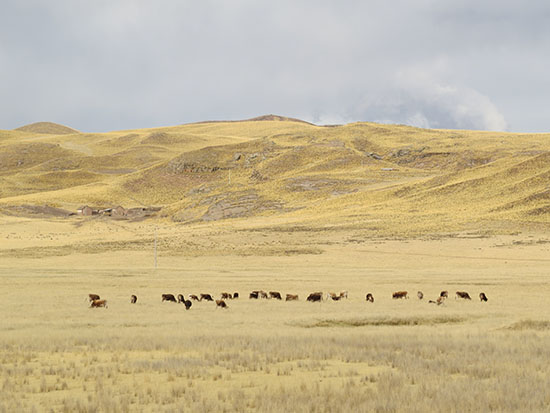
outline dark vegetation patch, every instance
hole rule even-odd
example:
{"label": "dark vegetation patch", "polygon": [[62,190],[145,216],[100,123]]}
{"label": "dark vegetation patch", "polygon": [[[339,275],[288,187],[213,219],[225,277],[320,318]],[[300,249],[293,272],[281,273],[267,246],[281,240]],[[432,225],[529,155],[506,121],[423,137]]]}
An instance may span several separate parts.
{"label": "dark vegetation patch", "polygon": [[466,317],[454,316],[438,316],[436,317],[402,317],[380,318],[365,318],[343,319],[324,319],[311,322],[306,322],[297,324],[298,326],[306,328],[325,327],[350,327],[381,326],[414,326],[427,325],[450,324],[462,323],[468,319]]}
{"label": "dark vegetation patch", "polygon": [[519,331],[524,330],[528,330],[545,331],[550,330],[550,321],[544,320],[531,320],[522,320],[512,324],[504,329],[511,330],[515,330]]}

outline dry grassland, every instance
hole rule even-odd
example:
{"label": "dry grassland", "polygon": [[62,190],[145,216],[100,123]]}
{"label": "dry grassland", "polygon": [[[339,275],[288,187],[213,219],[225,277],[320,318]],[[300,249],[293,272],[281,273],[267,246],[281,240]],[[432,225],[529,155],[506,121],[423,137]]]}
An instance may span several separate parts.
{"label": "dry grassland", "polygon": [[[432,240],[383,241],[341,245],[337,238],[318,255],[211,255],[179,256],[167,250],[160,251],[158,269],[154,271],[152,251],[109,251],[29,258],[3,257],[0,267],[1,324],[0,347],[0,411],[255,411],[544,411],[550,404],[547,382],[549,375],[550,337],[548,287],[549,246],[534,235]],[[216,309],[213,303],[195,302],[188,312],[181,304],[161,303],[161,293],[199,294],[203,291],[217,296],[223,291],[239,291],[241,298],[228,302],[229,310]],[[254,288],[300,294],[300,301],[250,300],[246,297]],[[350,299],[338,302],[307,303],[304,298],[311,291],[338,291],[348,289]],[[451,298],[441,307],[426,303],[444,289],[470,291],[472,303]],[[108,300],[108,309],[88,309],[87,293],[97,293]],[[412,294],[409,300],[391,300],[391,292],[406,289]],[[481,304],[476,295],[484,290],[490,301]],[[375,304],[365,303],[365,293],[373,292]],[[138,304],[129,304],[130,294],[138,295]],[[418,289],[426,295],[422,302],[415,297]]]}
{"label": "dry grassland", "polygon": [[[550,411],[550,317],[550,189],[550,135],[503,134],[463,131],[430,131],[407,127],[361,123],[328,128],[272,117],[265,121],[206,123],[154,129],[88,134],[50,124],[40,124],[14,131],[0,131],[0,413],[26,411],[104,412],[147,411],[228,411],[387,412]],[[162,207],[155,217],[123,218],[66,216],[84,203],[93,206]],[[196,301],[188,312],[181,304],[161,302],[161,294],[213,294],[240,292],[225,311],[212,303]],[[259,289],[300,295],[300,301],[248,300],[248,292]],[[304,300],[311,291],[337,292],[348,290],[349,299],[311,303]],[[108,308],[89,309],[87,294],[96,293],[108,301]],[[448,289],[450,298],[441,306],[427,303]],[[409,290],[409,300],[391,300],[393,291]],[[455,300],[454,291],[469,291],[472,301]],[[154,243],[158,249],[158,269],[154,269]],[[483,304],[477,297],[483,290],[490,300]],[[374,294],[375,303],[365,302],[367,292]],[[138,295],[138,303],[130,305],[130,294]],[[416,298],[417,290],[424,291],[424,301]]]}

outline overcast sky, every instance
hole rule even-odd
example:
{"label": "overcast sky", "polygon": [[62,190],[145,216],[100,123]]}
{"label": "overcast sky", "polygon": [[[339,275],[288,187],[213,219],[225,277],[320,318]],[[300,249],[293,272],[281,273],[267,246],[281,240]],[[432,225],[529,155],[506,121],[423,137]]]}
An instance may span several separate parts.
{"label": "overcast sky", "polygon": [[296,117],[317,123],[337,123],[367,121],[408,124],[422,127],[503,130],[526,132],[550,132],[550,1],[542,0],[385,0],[357,1],[165,0],[149,1],[127,0],[0,0],[0,129],[10,129],[37,121],[54,121],[84,131],[102,131],[171,125],[203,120],[248,118],[269,113]]}

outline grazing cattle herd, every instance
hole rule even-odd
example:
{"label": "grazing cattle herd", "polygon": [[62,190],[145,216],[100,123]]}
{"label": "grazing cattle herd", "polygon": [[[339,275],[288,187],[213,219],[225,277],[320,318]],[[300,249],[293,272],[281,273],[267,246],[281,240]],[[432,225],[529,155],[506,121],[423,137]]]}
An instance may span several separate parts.
{"label": "grazing cattle herd", "polygon": [[[203,293],[198,296],[194,294],[189,295],[188,301],[183,294],[178,294],[177,297],[172,294],[161,294],[161,302],[171,302],[184,304],[186,310],[190,309],[192,305],[192,300],[197,301],[214,301],[217,307],[225,309],[229,308],[225,300],[232,300],[240,298],[238,292],[231,294],[223,291],[220,299],[214,300],[211,294]],[[336,301],[348,298],[348,291],[343,291],[338,294],[334,292],[328,292],[325,297],[322,292],[314,292],[308,295],[306,301],[313,302],[319,302],[331,300]],[[262,299],[271,299],[282,300],[282,296],[280,292],[272,291],[268,293],[262,290],[254,290],[249,295],[249,299],[255,300]],[[108,308],[107,301],[96,294],[88,294],[88,299],[90,303],[90,308]],[[442,305],[448,297],[448,291],[442,291],[436,300],[429,300],[428,304]],[[409,299],[408,291],[397,291],[392,294],[392,299]],[[455,299],[471,300],[470,294],[464,291],[456,291]],[[285,301],[299,301],[299,296],[295,294],[288,294],[287,292]],[[366,302],[374,303],[374,297],[372,293],[366,293]],[[488,298],[484,292],[480,292],[479,297],[481,302],[487,302]],[[131,295],[130,303],[134,304],[137,302],[137,295]],[[423,300],[424,295],[421,291],[417,291],[417,296],[419,300]]]}

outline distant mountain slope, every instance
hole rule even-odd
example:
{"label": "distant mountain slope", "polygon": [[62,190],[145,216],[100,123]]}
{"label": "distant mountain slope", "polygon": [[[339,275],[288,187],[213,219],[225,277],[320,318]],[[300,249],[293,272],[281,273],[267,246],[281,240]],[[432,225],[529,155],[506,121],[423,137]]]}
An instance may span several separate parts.
{"label": "distant mountain slope", "polygon": [[52,134],[59,135],[64,134],[68,134],[79,133],[79,131],[66,126],[50,122],[37,122],[14,129],[18,131],[35,133]]}
{"label": "distant mountain slope", "polygon": [[196,124],[207,123],[225,123],[248,122],[273,121],[286,122],[295,122],[302,123],[310,125],[315,125],[311,123],[300,119],[271,114],[267,114],[252,118],[243,120],[217,120],[196,122]]}
{"label": "distant mountain slope", "polygon": [[385,125],[362,122],[326,128],[273,114],[246,121],[198,123],[171,127],[92,134],[32,135],[13,136],[14,132],[0,130],[0,208],[22,205],[50,205],[70,210],[82,205],[162,206],[161,216],[172,222],[191,224],[196,222],[222,226],[228,220],[261,220],[262,225],[291,229],[297,226],[311,228],[344,227],[380,236],[403,236],[461,231],[473,228],[480,230],[516,229],[531,225],[550,227],[550,135],[447,130],[429,130],[399,125]]}

